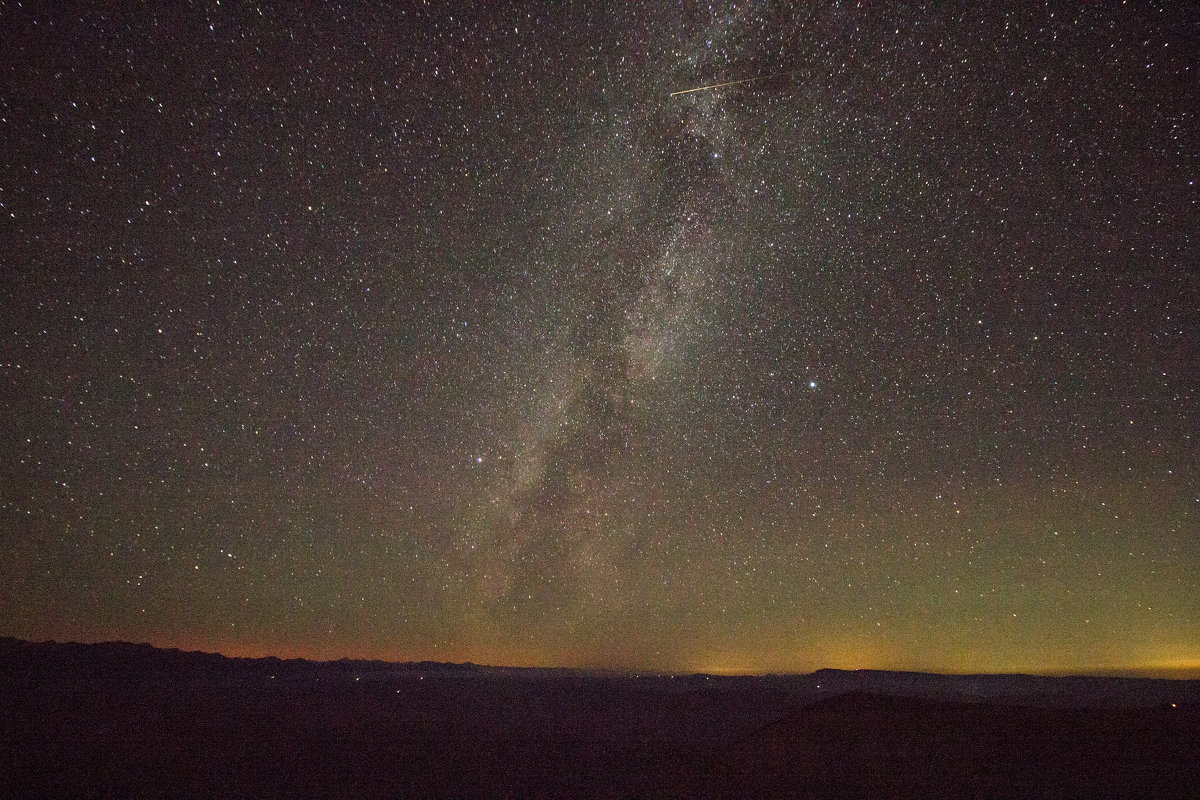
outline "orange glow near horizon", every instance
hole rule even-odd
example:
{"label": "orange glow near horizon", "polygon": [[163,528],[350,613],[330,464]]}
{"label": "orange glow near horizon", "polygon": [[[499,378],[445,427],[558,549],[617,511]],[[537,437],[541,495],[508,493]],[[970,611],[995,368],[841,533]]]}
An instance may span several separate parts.
{"label": "orange glow near horizon", "polygon": [[954,675],[985,674],[1078,675],[1101,675],[1182,679],[1200,679],[1200,657],[1175,657],[1125,663],[1109,663],[1059,665],[1024,663],[985,669],[964,668],[951,663],[907,662],[897,657],[884,658],[882,651],[855,654],[850,650],[827,649],[828,658],[821,660],[786,658],[759,660],[727,653],[674,665],[669,664],[624,666],[577,657],[557,658],[511,649],[486,652],[457,649],[442,653],[414,651],[409,653],[330,648],[315,648],[292,645],[205,640],[192,641],[181,639],[150,641],[115,639],[111,637],[79,637],[64,636],[33,640],[88,643],[123,641],[188,652],[216,653],[231,658],[267,658],[336,661],[341,659],[409,663],[428,661],[442,663],[467,663],[495,667],[593,669],[619,672],[665,674],[707,674],[725,676],[748,676],[774,674],[810,674],[821,669],[920,672]]}

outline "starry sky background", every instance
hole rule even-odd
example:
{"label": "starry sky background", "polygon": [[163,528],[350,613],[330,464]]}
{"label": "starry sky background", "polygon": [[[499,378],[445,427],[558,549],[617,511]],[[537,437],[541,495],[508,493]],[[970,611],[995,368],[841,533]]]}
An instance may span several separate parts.
{"label": "starry sky background", "polygon": [[[0,231],[4,269],[0,364],[0,633],[36,639],[128,640],[230,653],[719,671],[809,670],[824,666],[976,671],[1200,668],[1200,64],[1200,16],[1193,5],[915,9],[630,3],[468,8],[355,4],[42,7],[0,4]],[[751,78],[749,83],[673,96],[689,88]]]}

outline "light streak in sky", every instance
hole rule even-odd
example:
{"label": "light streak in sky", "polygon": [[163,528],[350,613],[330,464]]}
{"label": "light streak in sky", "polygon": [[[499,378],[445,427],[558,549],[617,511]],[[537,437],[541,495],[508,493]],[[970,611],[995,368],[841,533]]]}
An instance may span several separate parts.
{"label": "light streak in sky", "polygon": [[670,93],[670,97],[692,93],[711,89],[715,89],[747,83],[762,80],[786,73],[781,72],[750,78],[727,82],[709,85],[682,90]]}

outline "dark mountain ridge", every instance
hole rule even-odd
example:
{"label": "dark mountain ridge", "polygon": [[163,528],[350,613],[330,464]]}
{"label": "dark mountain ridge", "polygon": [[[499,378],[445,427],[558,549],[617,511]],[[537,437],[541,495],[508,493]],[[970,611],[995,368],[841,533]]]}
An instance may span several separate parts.
{"label": "dark mountain ridge", "polygon": [[792,701],[803,704],[846,693],[868,693],[982,702],[1002,702],[1083,707],[1140,706],[1200,702],[1200,681],[1103,675],[953,674],[875,670],[820,669],[810,674],[779,674],[728,676],[621,671],[555,667],[512,667],[430,661],[404,662],[344,658],[332,661],[268,657],[251,658],[117,641],[90,644],[29,641],[0,636],[0,677],[19,684],[77,682],[96,684],[110,681],[178,684],[233,683],[266,679],[280,681],[311,680],[369,682],[420,679],[503,677],[529,680],[631,682],[643,685],[658,684],[675,692],[754,687],[786,693]]}
{"label": "dark mountain ridge", "polygon": [[518,669],[460,664],[229,657],[125,643],[67,644],[0,639],[0,797],[78,797],[667,798],[878,797],[1192,797],[1200,779],[1200,681],[1006,675],[956,676],[902,672],[821,670],[810,675],[731,676],[638,674],[566,669]]}

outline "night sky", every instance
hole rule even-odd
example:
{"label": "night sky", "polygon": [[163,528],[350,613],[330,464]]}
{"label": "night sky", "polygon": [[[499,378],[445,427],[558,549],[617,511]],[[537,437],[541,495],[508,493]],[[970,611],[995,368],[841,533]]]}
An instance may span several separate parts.
{"label": "night sky", "polygon": [[1200,15],[1192,4],[915,9],[628,3],[467,8],[419,5],[83,4],[0,4],[0,303],[0,633],[38,640],[130,640],[228,653],[703,671],[807,671],[824,666],[972,671],[1200,668]]}

